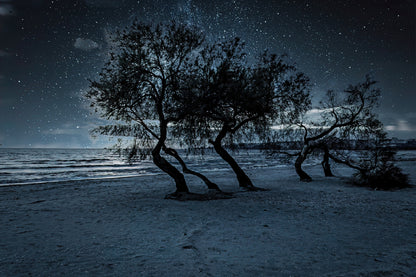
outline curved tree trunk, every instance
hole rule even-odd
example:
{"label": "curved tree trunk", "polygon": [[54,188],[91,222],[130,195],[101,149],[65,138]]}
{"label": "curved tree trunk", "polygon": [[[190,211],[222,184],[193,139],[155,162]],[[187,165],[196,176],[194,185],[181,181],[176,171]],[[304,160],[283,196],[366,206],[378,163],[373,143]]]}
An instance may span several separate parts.
{"label": "curved tree trunk", "polygon": [[164,121],[161,115],[160,126],[160,137],[158,143],[152,151],[153,163],[175,180],[176,190],[175,194],[180,193],[188,193],[189,191],[183,174],[165,159],[160,155],[161,149],[165,145],[165,141],[167,136],[167,123]]}
{"label": "curved tree trunk", "polygon": [[221,144],[214,143],[213,145],[215,150],[221,157],[223,159],[230,165],[236,175],[237,178],[239,183],[239,186],[246,189],[252,189],[254,190],[255,188],[251,180],[234,159],[221,145]]}
{"label": "curved tree trunk", "polygon": [[175,180],[176,188],[176,192],[189,192],[185,179],[182,173],[181,173],[172,165],[165,159],[160,155],[160,151],[152,151],[153,163]]}
{"label": "curved tree trunk", "polygon": [[327,145],[323,146],[324,154],[323,161],[321,162],[322,168],[323,166],[324,173],[326,177],[331,177],[335,176],[333,175],[330,167],[329,158],[329,151]]}
{"label": "curved tree trunk", "polygon": [[214,141],[210,140],[210,143],[213,145],[216,152],[224,160],[230,165],[236,175],[237,179],[238,179],[239,185],[242,188],[250,190],[260,190],[254,186],[251,180],[247,175],[241,168],[235,160],[225,149],[221,144],[222,139],[226,136],[228,130],[226,125],[224,125]]}
{"label": "curved tree trunk", "polygon": [[212,189],[214,190],[221,191],[217,184],[216,184],[212,182],[204,175],[198,172],[192,170],[188,168],[183,160],[179,155],[175,149],[164,147],[163,149],[165,153],[172,156],[173,157],[181,164],[183,173],[190,174],[198,177],[199,178],[207,185],[208,189]]}
{"label": "curved tree trunk", "polygon": [[305,160],[306,160],[309,149],[310,149],[308,145],[305,145],[297,158],[295,162],[295,167],[296,171],[300,178],[300,181],[308,182],[312,181],[312,179],[304,170],[303,172],[302,165]]}

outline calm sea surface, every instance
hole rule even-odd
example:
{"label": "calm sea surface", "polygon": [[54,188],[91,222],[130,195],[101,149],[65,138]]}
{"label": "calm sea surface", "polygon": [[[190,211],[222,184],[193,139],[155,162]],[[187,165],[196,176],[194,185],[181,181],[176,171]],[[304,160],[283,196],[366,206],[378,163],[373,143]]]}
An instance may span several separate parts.
{"label": "calm sea surface", "polygon": [[[121,178],[145,175],[160,174],[162,173],[150,160],[140,161],[131,165],[127,163],[125,159],[112,151],[103,149],[14,149],[0,148],[0,186],[32,184],[54,182],[94,179]],[[267,159],[264,154],[257,150],[252,150],[248,151],[242,151],[232,154],[243,168],[266,167],[279,167],[290,166],[278,159]],[[214,170],[218,171],[225,170],[229,170],[229,166],[214,153],[210,151],[202,157],[195,155],[183,156],[189,168],[197,170],[202,172]],[[397,156],[402,160],[415,160],[416,156],[416,151],[400,151]],[[306,164],[319,164],[320,160],[312,157]]]}
{"label": "calm sea surface", "polygon": [[[103,149],[16,149],[0,148],[0,186],[19,184],[31,184],[77,180],[115,178],[120,178],[154,174],[159,174],[162,172],[149,160],[141,161],[131,164],[127,163],[125,159],[112,151]],[[228,165],[223,161],[214,153],[210,152],[202,158],[198,155],[184,156],[189,168],[195,169],[200,171],[215,170],[225,170],[229,169]],[[273,160],[265,160],[264,155],[260,155],[259,151],[242,151],[235,155],[242,167],[274,166],[278,163]]]}

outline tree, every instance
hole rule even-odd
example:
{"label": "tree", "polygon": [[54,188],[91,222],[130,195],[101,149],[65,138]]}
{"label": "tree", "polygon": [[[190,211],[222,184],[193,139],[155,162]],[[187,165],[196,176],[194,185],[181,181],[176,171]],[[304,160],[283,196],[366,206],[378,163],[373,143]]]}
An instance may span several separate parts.
{"label": "tree", "polygon": [[[189,192],[185,179],[182,173],[170,163],[161,155],[161,151],[173,156],[180,162],[185,172],[195,174],[196,172],[189,170],[176,151],[166,146],[168,138],[168,125],[181,120],[180,116],[176,111],[176,104],[174,96],[178,93],[182,82],[186,79],[191,78],[194,63],[204,41],[204,35],[199,31],[188,26],[174,23],[152,25],[136,22],[129,28],[116,32],[113,38],[113,47],[110,53],[110,58],[100,73],[98,81],[91,81],[90,88],[86,95],[92,102],[92,106],[106,119],[120,123],[121,124],[110,124],[97,129],[99,133],[121,136],[132,136],[136,138],[131,152],[134,156],[139,148],[152,147],[151,154],[154,164],[174,179],[176,186],[176,195]],[[220,189],[213,182],[206,183],[209,188]],[[197,174],[200,178],[203,174]],[[204,181],[209,180],[205,177]]]}
{"label": "tree", "polygon": [[176,133],[185,134],[184,140],[188,145],[197,146],[210,144],[221,158],[229,164],[236,175],[240,187],[249,190],[257,190],[248,176],[222,144],[226,141],[231,142],[239,137],[257,134],[261,137],[265,135],[269,126],[279,118],[288,118],[295,116],[303,109],[309,105],[308,90],[308,80],[303,74],[296,72],[295,67],[284,62],[283,57],[279,58],[275,55],[262,54],[254,65],[249,66],[244,49],[244,45],[238,37],[228,41],[222,41],[205,48],[201,53],[201,58],[197,61],[198,65],[197,72],[198,78],[191,80],[178,97],[179,107],[179,113],[186,110],[185,120],[175,126]]}
{"label": "tree", "polygon": [[[319,110],[321,110],[321,122],[317,123],[312,122],[308,125],[301,122],[297,125],[303,130],[302,147],[301,151],[297,153],[295,164],[296,171],[299,176],[301,181],[311,181],[312,179],[302,168],[302,164],[311,153],[317,149],[322,149],[326,150],[330,141],[338,136],[342,138],[347,138],[351,135],[356,134],[368,134],[373,133],[380,128],[381,124],[374,113],[373,109],[377,104],[378,98],[380,93],[379,89],[374,88],[375,81],[370,78],[370,76],[366,76],[366,80],[356,85],[351,85],[341,93],[336,93],[332,90],[327,91],[326,97],[321,103]],[[330,175],[328,156],[327,152],[323,162],[324,170]]]}
{"label": "tree", "polygon": [[[296,153],[295,169],[301,181],[310,181],[313,179],[302,169],[302,165],[309,155],[319,150],[324,152],[324,156],[322,164],[324,170],[325,176],[333,176],[330,167],[329,158],[336,162],[345,164],[363,173],[369,171],[376,166],[363,161],[368,161],[368,157],[364,157],[354,162],[341,156],[341,151],[336,151],[334,146],[346,141],[354,141],[363,140],[367,141],[366,148],[370,151],[379,151],[380,147],[380,142],[385,138],[385,134],[382,128],[382,124],[377,118],[374,109],[378,104],[378,100],[380,95],[380,90],[373,86],[377,83],[371,77],[367,75],[365,81],[355,85],[351,85],[341,93],[337,94],[331,90],[327,92],[326,97],[321,103],[320,109],[322,121],[318,123],[312,121],[308,124],[302,122],[298,123],[298,129],[294,132],[303,131],[302,142],[302,150]],[[369,156],[369,151],[365,153]]]}

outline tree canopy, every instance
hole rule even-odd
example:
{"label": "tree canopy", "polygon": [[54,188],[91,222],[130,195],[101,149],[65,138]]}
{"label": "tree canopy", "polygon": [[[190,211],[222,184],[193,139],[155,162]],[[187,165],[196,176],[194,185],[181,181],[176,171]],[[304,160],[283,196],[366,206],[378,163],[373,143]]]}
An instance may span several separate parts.
{"label": "tree canopy", "polygon": [[175,126],[176,131],[187,145],[196,146],[205,146],[209,143],[213,146],[216,152],[229,164],[236,174],[240,187],[252,190],[256,189],[249,178],[226,149],[223,144],[225,140],[230,142],[243,136],[250,137],[254,136],[263,137],[268,134],[268,128],[278,120],[287,120],[296,116],[310,105],[308,85],[309,80],[304,74],[297,72],[294,66],[284,61],[283,57],[263,53],[258,57],[256,62],[250,64],[244,51],[244,44],[237,38],[231,40],[221,41],[207,47],[201,53],[195,78],[191,80],[179,97],[179,110],[185,113],[184,119]]}
{"label": "tree canopy", "polygon": [[[155,164],[175,180],[177,192],[188,192],[184,176],[159,153],[165,146],[168,135],[168,124],[180,120],[175,112],[176,104],[173,97],[176,93],[183,78],[187,78],[194,64],[193,60],[204,41],[204,35],[199,31],[189,26],[173,22],[166,24],[161,23],[153,25],[136,22],[129,27],[121,31],[116,32],[112,40],[113,46],[109,59],[99,76],[99,80],[91,82],[90,89],[86,96],[92,100],[92,106],[104,117],[110,120],[120,121],[128,125],[120,126],[109,126],[101,128],[101,132],[116,135],[126,129],[134,131],[129,133],[136,137],[136,142],[140,142],[142,147],[152,147],[151,155]],[[130,126],[134,124],[134,129]]]}
{"label": "tree canopy", "polygon": [[[379,145],[372,148],[376,163],[362,158],[359,164],[342,156],[333,149],[338,139],[365,139],[379,143],[385,138],[381,123],[377,118],[374,109],[378,102],[380,90],[374,87],[376,82],[369,76],[362,82],[350,86],[341,93],[329,90],[318,108],[321,113],[321,121],[305,121],[305,114],[311,109],[310,80],[284,57],[264,52],[255,57],[247,55],[244,43],[238,38],[214,41],[205,39],[203,32],[191,26],[174,22],[154,24],[135,22],[132,25],[113,34],[108,59],[96,80],[90,82],[90,87],[85,96],[91,100],[91,107],[110,123],[95,129],[100,134],[133,138],[129,159],[146,154],[151,156],[155,165],[172,177],[176,185],[176,191],[171,197],[177,197],[190,192],[183,173],[192,174],[203,180],[209,189],[220,190],[218,186],[200,173],[188,168],[184,160],[170,142],[191,148],[212,146],[218,155],[229,164],[236,176],[241,189],[258,190],[227,148],[232,143],[246,140],[254,142],[270,142],[274,137],[271,127],[275,125],[291,125],[292,137],[301,137],[302,144],[295,163],[296,171],[304,182],[312,178],[301,168],[307,156],[317,150],[325,151],[323,165],[326,176],[331,176],[329,159],[356,168],[363,176],[372,170],[378,174],[385,169],[398,172],[390,162],[391,158],[386,151],[379,154]],[[164,155],[170,156],[180,163],[181,173]]]}

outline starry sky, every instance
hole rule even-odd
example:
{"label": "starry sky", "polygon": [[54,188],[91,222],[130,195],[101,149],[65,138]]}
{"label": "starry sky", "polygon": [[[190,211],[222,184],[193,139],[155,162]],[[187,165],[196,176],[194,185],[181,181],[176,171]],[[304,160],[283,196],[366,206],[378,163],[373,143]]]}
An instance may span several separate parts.
{"label": "starry sky", "polygon": [[90,137],[89,130],[101,122],[88,108],[88,104],[81,95],[89,85],[87,78],[94,79],[105,61],[109,35],[113,30],[126,26],[136,18],[146,22],[167,21],[171,19],[197,25],[212,39],[238,36],[247,43],[247,51],[255,53],[266,49],[279,54],[286,53],[299,69],[307,74],[314,84],[312,94],[317,101],[327,89],[343,90],[347,85],[362,81],[367,73],[372,74],[382,90],[381,104],[377,111],[390,135],[401,138],[416,138],[416,22],[415,18],[416,2],[412,0],[278,0],[263,1],[249,0],[234,1],[212,0],[54,0],[0,0],[0,144],[4,147],[102,147],[109,143],[105,138],[95,140]]}

